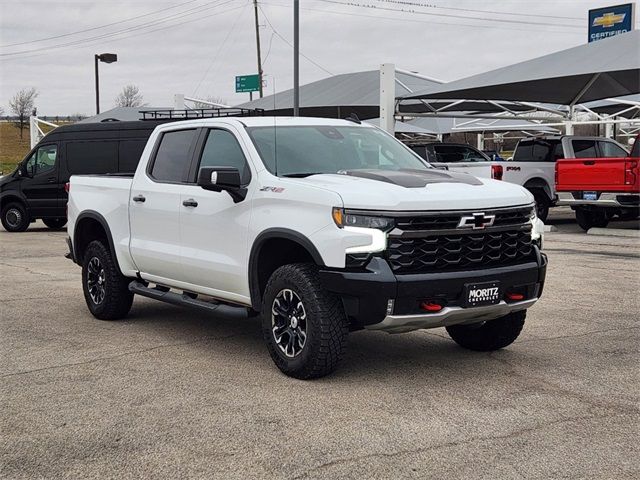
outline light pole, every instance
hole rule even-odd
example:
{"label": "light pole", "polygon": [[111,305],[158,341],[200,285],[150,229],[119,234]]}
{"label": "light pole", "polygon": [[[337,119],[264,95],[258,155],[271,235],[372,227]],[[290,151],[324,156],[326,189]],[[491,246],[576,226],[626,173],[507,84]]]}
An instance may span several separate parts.
{"label": "light pole", "polygon": [[94,54],[95,72],[95,82],[96,104],[96,114],[100,114],[99,91],[99,78],[98,65],[99,61],[106,63],[113,63],[117,61],[117,54],[109,53],[105,53],[101,54]]}
{"label": "light pole", "polygon": [[299,0],[294,0],[293,25],[294,33],[293,46],[294,54],[293,76],[294,84],[293,91],[294,95],[293,110],[293,116],[299,116]]}

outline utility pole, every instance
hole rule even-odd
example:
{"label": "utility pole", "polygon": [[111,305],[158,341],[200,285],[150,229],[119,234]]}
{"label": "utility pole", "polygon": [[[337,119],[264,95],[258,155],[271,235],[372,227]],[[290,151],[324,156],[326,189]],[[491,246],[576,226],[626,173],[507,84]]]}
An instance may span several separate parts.
{"label": "utility pole", "polygon": [[259,79],[259,93],[261,99],[263,96],[263,73],[261,59],[260,37],[259,32],[258,7],[258,0],[253,0],[255,17],[255,27],[256,35],[257,55],[258,71]]}
{"label": "utility pole", "polygon": [[294,0],[294,9],[293,16],[294,26],[293,24],[294,32],[294,37],[293,41],[294,45],[294,62],[293,66],[294,70],[294,96],[293,115],[297,117],[299,114],[299,0]]}

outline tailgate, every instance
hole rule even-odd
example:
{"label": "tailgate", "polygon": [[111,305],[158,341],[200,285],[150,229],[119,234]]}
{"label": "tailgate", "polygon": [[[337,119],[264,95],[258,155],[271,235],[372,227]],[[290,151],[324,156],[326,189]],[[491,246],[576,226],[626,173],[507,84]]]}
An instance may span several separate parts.
{"label": "tailgate", "polygon": [[556,168],[556,189],[561,191],[592,190],[605,191],[603,190],[623,191],[633,189],[633,185],[625,184],[627,164],[634,159],[624,158],[586,158],[582,159],[567,159],[557,161]]}

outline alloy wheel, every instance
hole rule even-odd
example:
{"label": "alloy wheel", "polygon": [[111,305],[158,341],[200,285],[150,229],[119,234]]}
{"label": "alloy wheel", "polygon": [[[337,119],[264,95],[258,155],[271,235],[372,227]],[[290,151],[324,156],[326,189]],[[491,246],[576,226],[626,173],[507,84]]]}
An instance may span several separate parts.
{"label": "alloy wheel", "polygon": [[272,305],[272,331],[275,342],[285,356],[291,358],[295,357],[301,353],[306,343],[307,335],[307,318],[305,309],[302,301],[296,292],[290,289],[283,289],[276,296]]}
{"label": "alloy wheel", "polygon": [[105,271],[100,261],[97,257],[93,257],[89,262],[87,269],[87,286],[89,294],[93,302],[97,305],[101,304],[104,300],[106,292],[105,289],[105,284],[106,278]]}

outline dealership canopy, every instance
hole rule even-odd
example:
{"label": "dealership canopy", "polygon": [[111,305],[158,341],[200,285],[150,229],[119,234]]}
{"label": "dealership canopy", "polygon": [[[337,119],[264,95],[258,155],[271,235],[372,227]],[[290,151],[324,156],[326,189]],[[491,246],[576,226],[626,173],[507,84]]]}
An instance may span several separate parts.
{"label": "dealership canopy", "polygon": [[399,99],[446,100],[489,100],[539,102],[563,105],[569,105],[608,98],[640,93],[640,31],[633,31],[599,41],[586,44],[445,84],[400,96]]}

